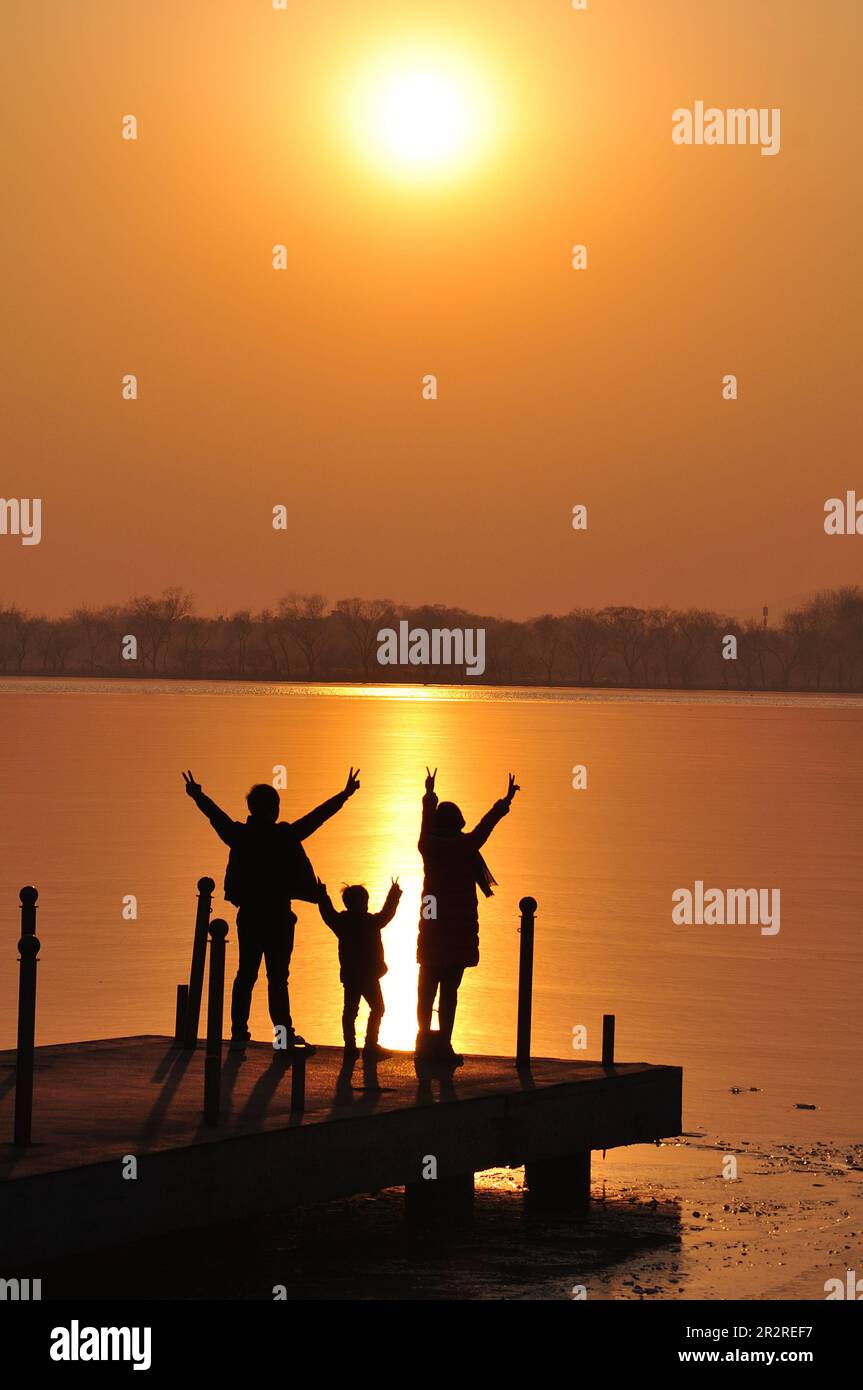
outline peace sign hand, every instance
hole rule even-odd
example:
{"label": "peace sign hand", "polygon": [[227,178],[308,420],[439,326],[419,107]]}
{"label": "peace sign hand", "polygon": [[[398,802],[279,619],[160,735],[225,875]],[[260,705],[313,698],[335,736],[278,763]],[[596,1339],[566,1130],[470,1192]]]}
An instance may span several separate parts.
{"label": "peace sign hand", "polygon": [[191,797],[195,798],[201,794],[202,789],[200,784],[196,782],[190,769],[182,773],[184,780],[186,793]]}
{"label": "peace sign hand", "polygon": [[359,788],[361,784],[358,779],[360,770],[358,767],[355,771],[351,765],[344,790],[347,796],[352,796]]}

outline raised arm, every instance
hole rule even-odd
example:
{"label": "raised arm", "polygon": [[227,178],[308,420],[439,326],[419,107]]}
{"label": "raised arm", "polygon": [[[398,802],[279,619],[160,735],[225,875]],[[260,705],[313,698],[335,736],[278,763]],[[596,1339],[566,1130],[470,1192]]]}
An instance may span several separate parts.
{"label": "raised arm", "polygon": [[467,836],[477,848],[481,847],[486,841],[499,821],[509,812],[514,796],[520,789],[515,780],[514,776],[510,774],[507,794],[493,805],[490,809],[481,819],[473,830],[469,832]]}
{"label": "raised arm", "polygon": [[339,915],[330,898],[325,885],[318,878],[318,896],[317,901],[321,917],[327,926],[337,933]]}
{"label": "raised arm", "polygon": [[306,839],[343,807],[345,803],[360,787],[358,777],[360,769],[351,767],[346,784],[342,791],[296,821],[292,823],[292,828],[300,840]]}
{"label": "raised arm", "polygon": [[394,879],[389,890],[383,906],[376,916],[376,922],[382,928],[387,926],[395,916],[402,893],[399,883]]}
{"label": "raised arm", "polygon": [[431,832],[439,799],[435,791],[435,781],[437,769],[432,773],[427,766],[427,776],[425,782],[425,793],[422,803],[422,814],[420,835],[418,843],[418,848],[422,853]]}
{"label": "raised arm", "polygon": [[235,844],[240,826],[227,815],[219,806],[203,793],[201,786],[194,780],[192,772],[183,772],[186,792],[209,821],[216,832],[223,841],[230,846]]}

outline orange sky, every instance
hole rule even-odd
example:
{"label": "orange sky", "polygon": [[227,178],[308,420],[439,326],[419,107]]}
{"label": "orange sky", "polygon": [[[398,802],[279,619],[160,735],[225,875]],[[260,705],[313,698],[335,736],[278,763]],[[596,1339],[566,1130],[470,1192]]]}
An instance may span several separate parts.
{"label": "orange sky", "polygon": [[[860,0],[591,0],[584,14],[564,0],[294,1],[280,14],[265,0],[80,0],[64,6],[5,0],[1,34],[10,69],[2,88],[7,349],[1,374],[6,441],[0,496],[42,497],[43,541],[32,548],[0,535],[0,600],[51,613],[178,584],[193,591],[202,611],[266,606],[290,589],[444,602],[516,616],[610,603],[705,605],[744,615],[862,575],[863,537],[826,537],[823,502],[863,483],[859,460]],[[498,113],[487,151],[474,167],[444,182],[403,181],[362,162],[343,114],[345,88],[395,42],[466,57],[490,90]],[[781,107],[782,150],[772,159],[753,148],[676,147],[671,140],[671,111],[703,99],[708,105]],[[139,375],[140,400],[123,402],[119,383],[127,371]],[[571,270],[572,243],[588,244],[589,270]],[[589,506],[589,531],[571,531],[573,504]],[[739,376],[740,400],[721,400],[726,372]],[[272,244],[287,244],[288,270],[271,269]],[[422,400],[424,374],[438,374],[440,399]],[[120,139],[121,118],[137,115],[139,140]],[[288,532],[272,530],[273,505],[289,507]]]}

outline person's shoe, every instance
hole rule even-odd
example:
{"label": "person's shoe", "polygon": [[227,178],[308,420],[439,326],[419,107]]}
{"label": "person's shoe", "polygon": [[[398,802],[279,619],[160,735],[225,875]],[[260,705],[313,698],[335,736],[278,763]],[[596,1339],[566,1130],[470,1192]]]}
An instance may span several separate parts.
{"label": "person's shoe", "polygon": [[415,1046],[415,1059],[421,1061],[433,1061],[436,1055],[435,1038],[431,1031],[423,1032],[422,1031],[417,1034]]}
{"label": "person's shoe", "polygon": [[247,1037],[236,1037],[231,1039],[229,1049],[229,1053],[244,1053],[251,1039]]}
{"label": "person's shoe", "polygon": [[463,1055],[456,1053],[452,1047],[451,1043],[444,1041],[440,1041],[437,1045],[435,1056],[442,1064],[452,1067],[457,1067],[463,1065],[464,1061]]}
{"label": "person's shoe", "polygon": [[383,1048],[376,1042],[369,1043],[368,1040],[363,1047],[363,1056],[364,1060],[369,1060],[382,1061],[390,1058],[392,1053]]}
{"label": "person's shoe", "polygon": [[359,1050],[355,1042],[345,1042],[343,1050],[343,1057],[345,1061],[355,1061],[359,1054]]}
{"label": "person's shoe", "polygon": [[314,1055],[317,1050],[315,1046],[309,1043],[299,1034],[295,1033],[288,1035],[286,1051],[302,1050],[307,1056]]}

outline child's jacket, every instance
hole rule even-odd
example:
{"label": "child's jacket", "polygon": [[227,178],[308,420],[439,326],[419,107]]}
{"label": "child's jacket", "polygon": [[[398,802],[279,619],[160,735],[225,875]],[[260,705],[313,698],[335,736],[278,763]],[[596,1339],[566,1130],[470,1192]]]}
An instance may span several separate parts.
{"label": "child's jacket", "polygon": [[377,913],[337,910],[326,893],[319,899],[319,910],[324,921],[333,930],[339,944],[340,979],[343,984],[355,985],[381,978],[387,972],[381,935],[382,929],[394,918],[402,890],[394,883],[389,891],[382,909]]}

